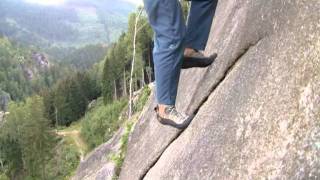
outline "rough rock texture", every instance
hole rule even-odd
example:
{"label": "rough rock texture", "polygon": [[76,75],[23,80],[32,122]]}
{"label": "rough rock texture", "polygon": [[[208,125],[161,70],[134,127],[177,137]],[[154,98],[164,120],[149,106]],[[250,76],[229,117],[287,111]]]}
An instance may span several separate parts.
{"label": "rough rock texture", "polygon": [[86,157],[84,161],[82,161],[76,171],[75,176],[71,179],[76,180],[111,180],[115,172],[115,163],[111,161],[109,156],[116,153],[119,150],[120,146],[120,142],[119,142],[124,131],[124,128],[120,128],[117,132],[108,142],[103,144],[98,147]]}
{"label": "rough rock texture", "polygon": [[[96,148],[89,154],[86,157],[80,164],[73,178],[71,179],[76,180],[110,180],[114,177],[116,169],[116,164],[112,161],[110,156],[117,154],[120,150],[121,146],[121,139],[126,130],[125,123],[123,125],[113,136],[110,140]],[[151,102],[151,98],[149,98],[145,106],[141,112],[138,112],[133,115],[132,119],[127,121],[135,122],[138,119],[140,119],[142,114],[145,114],[147,107],[149,107]],[[138,100],[142,92],[142,90],[134,92],[133,104],[135,104]],[[126,118],[126,114],[128,111],[127,107],[123,112],[122,116]],[[155,89],[153,83],[148,85],[151,90]],[[1,111],[0,113],[0,123],[1,121]],[[94,107],[94,103],[90,103],[93,104]],[[129,136],[130,139],[130,133]]]}
{"label": "rough rock texture", "polygon": [[170,127],[160,125],[155,118],[153,107],[156,103],[154,99],[149,108],[137,124],[130,140],[127,155],[119,178],[123,180],[148,179],[152,180],[163,179],[259,179],[320,179],[320,1],[316,0],[225,0],[219,1],[207,48],[205,53],[218,52],[218,57],[216,61],[211,67],[204,69],[183,70],[181,77],[176,107],[190,114],[194,113],[195,117],[187,129],[182,132]]}

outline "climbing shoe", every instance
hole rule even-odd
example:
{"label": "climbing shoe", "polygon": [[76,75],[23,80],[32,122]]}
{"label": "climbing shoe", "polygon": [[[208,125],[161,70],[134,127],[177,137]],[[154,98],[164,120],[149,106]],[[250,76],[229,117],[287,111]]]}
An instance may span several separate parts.
{"label": "climbing shoe", "polygon": [[157,119],[161,124],[165,125],[169,125],[179,129],[183,129],[187,127],[191,121],[192,119],[192,117],[182,113],[178,112],[175,106],[168,106],[165,108],[165,112],[162,118],[159,113],[159,109],[157,105],[154,109],[156,113],[157,117]]}
{"label": "climbing shoe", "polygon": [[207,57],[202,53],[197,50],[195,50],[191,53],[185,54],[183,58],[182,69],[185,69],[195,67],[206,67],[212,64],[216,58],[218,54],[214,53],[208,57]]}

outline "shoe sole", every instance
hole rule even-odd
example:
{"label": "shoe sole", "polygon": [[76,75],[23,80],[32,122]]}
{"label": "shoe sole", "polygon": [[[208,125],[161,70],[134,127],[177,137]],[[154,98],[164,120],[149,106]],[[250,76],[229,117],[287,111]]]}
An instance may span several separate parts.
{"label": "shoe sole", "polygon": [[182,69],[187,69],[189,68],[198,67],[202,68],[210,66],[214,61],[217,58],[217,54],[215,53],[211,55],[211,56],[203,58],[189,57],[184,57],[183,60]]}
{"label": "shoe sole", "polygon": [[190,116],[184,123],[180,124],[178,124],[173,121],[169,119],[164,118],[160,117],[157,113],[157,119],[160,123],[164,125],[168,125],[174,127],[178,129],[184,129],[189,125],[193,118]]}

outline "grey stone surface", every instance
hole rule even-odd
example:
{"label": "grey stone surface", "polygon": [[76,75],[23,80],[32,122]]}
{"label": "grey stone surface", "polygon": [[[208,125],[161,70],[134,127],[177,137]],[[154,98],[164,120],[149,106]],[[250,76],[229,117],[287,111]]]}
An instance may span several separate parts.
{"label": "grey stone surface", "polygon": [[[110,140],[94,149],[91,153],[87,155],[85,159],[82,161],[77,169],[75,175],[71,178],[74,180],[111,180],[114,176],[116,172],[116,167],[115,163],[111,160],[111,156],[119,153],[121,145],[121,139],[126,130],[125,129],[126,122],[122,126],[114,135]],[[141,112],[138,112],[133,115],[132,119],[128,120],[127,121],[136,122],[138,117],[140,119],[143,114],[145,114],[147,107],[149,107],[151,102],[152,102],[150,97],[145,106]],[[137,92],[136,91],[134,96],[133,103],[136,103],[142,91],[141,90]],[[127,118],[128,108],[124,109],[120,118]],[[148,85],[151,90],[155,87],[152,83]],[[131,138],[131,134],[129,134],[129,139]],[[1,118],[1,111],[0,116]]]}
{"label": "grey stone surface", "polygon": [[122,135],[124,131],[124,128],[120,128],[117,132],[113,137],[112,139],[96,148],[96,149],[89,154],[87,156],[80,164],[73,178],[71,179],[76,180],[111,180],[115,172],[115,163],[111,161],[109,156],[116,153],[119,150],[120,146],[120,140]]}
{"label": "grey stone surface", "polygon": [[[131,179],[129,180],[140,179],[144,175],[170,143],[178,136],[179,132],[177,129],[168,126],[164,126],[159,123],[156,119],[155,114],[153,108],[156,106],[155,95],[154,91],[151,95],[151,100],[150,105],[147,110],[142,116],[135,126],[133,133],[129,142],[129,146],[125,160],[122,169],[120,176],[120,179]],[[197,90],[197,84],[200,81],[199,76],[203,75],[203,70],[199,69],[194,69],[189,71],[196,75],[194,77],[190,77],[183,75],[180,81],[185,82],[190,82],[184,86],[179,86],[179,94],[177,100],[177,108],[183,111],[185,111],[187,107],[185,104],[189,104],[193,93]],[[182,72],[184,74],[187,72]]]}
{"label": "grey stone surface", "polygon": [[218,52],[218,58],[212,66],[206,69],[198,69],[184,70],[181,77],[177,102],[178,108],[189,113],[197,112],[195,118],[186,130],[182,133],[172,128],[160,125],[155,119],[153,111],[154,101],[137,125],[129,142],[128,153],[122,169],[120,179],[126,180],[143,179],[155,180],[160,179],[263,179],[320,179],[320,1],[314,0],[291,0],[287,1],[275,0],[225,0],[219,2],[207,48],[205,53]]}

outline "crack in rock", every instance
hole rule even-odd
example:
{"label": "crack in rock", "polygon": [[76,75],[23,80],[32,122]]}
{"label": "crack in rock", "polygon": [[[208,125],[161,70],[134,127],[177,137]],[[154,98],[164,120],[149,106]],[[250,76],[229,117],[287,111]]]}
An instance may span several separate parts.
{"label": "crack in rock", "polygon": [[[206,102],[211,94],[215,91],[215,89],[219,87],[219,85],[223,82],[233,69],[240,60],[247,52],[258,44],[263,38],[259,38],[256,42],[252,43],[249,43],[244,49],[235,59],[226,70],[222,77],[210,90],[208,94],[206,94],[206,95],[201,102],[197,107],[192,114],[193,117],[194,119],[200,109]],[[179,131],[175,137],[167,144],[161,153],[155,160],[147,169],[142,175],[139,179],[142,180],[155,165],[158,161],[169,146],[185,131],[188,127],[183,130]]]}

